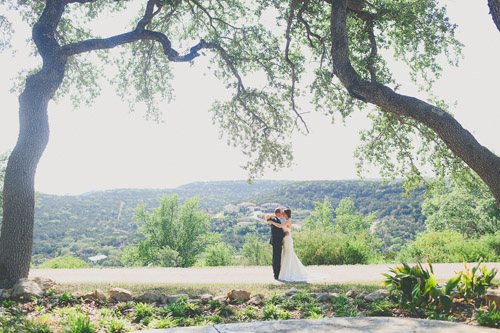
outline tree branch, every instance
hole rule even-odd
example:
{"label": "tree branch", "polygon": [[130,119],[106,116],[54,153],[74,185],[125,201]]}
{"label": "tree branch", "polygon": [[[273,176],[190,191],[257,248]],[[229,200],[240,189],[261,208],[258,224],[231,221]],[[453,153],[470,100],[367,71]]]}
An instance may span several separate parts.
{"label": "tree branch", "polygon": [[287,26],[285,35],[286,39],[285,54],[285,58],[286,62],[290,65],[292,72],[292,80],[291,93],[290,91],[291,97],[292,109],[296,115],[298,120],[299,118],[303,124],[305,128],[307,133],[309,133],[308,127],[306,123],[299,112],[297,111],[295,103],[295,86],[297,78],[296,77],[296,70],[295,65],[289,57],[289,52],[291,40],[291,34],[290,36],[292,21],[293,23],[294,13],[297,5],[301,0],[292,0],[290,6],[290,11],[287,23]]}

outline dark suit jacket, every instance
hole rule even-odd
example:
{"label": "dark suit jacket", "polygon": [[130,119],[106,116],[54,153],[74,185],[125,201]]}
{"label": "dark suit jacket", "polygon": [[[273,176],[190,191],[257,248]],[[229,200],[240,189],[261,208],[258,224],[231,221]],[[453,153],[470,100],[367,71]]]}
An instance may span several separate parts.
{"label": "dark suit jacket", "polygon": [[[283,241],[284,236],[284,232],[282,228],[279,228],[271,224],[271,235],[270,244],[274,246],[277,245],[277,246],[281,246]],[[278,217],[274,216],[271,220],[275,222],[281,224],[281,222]]]}

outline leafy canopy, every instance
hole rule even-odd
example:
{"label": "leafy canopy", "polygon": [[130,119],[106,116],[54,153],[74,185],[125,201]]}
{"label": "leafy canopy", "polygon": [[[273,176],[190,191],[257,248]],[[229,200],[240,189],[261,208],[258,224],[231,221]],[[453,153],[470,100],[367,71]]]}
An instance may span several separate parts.
{"label": "leafy canopy", "polygon": [[[309,105],[303,97],[310,96],[311,107],[332,117],[346,118],[356,109],[365,109],[367,105],[352,97],[332,73],[330,17],[331,6],[328,1],[232,0],[187,0],[148,1],[156,7],[147,28],[164,35],[173,48],[187,51],[196,41],[212,64],[208,67],[232,92],[229,100],[215,102],[211,109],[214,122],[220,126],[221,135],[232,145],[238,146],[248,158],[247,168],[250,178],[259,176],[267,166],[275,169],[290,166],[292,158],[290,136],[283,129],[308,131],[300,105]],[[398,89],[399,84],[391,68],[394,58],[407,65],[409,75],[433,101],[446,108],[445,104],[435,99],[430,90],[434,81],[441,73],[443,60],[455,66],[462,46],[454,37],[456,26],[448,20],[445,9],[435,0],[373,0],[357,11],[352,11],[347,21],[350,45],[350,59],[355,69],[362,77]],[[90,57],[84,52],[70,57],[66,70],[66,76],[58,97],[69,95],[75,103],[90,103],[100,92],[105,79],[114,84],[118,93],[135,108],[142,105],[147,109],[147,117],[160,121],[160,102],[172,100],[175,83],[171,69],[172,63],[178,61],[194,61],[200,52],[190,52],[188,57],[175,50],[166,55],[165,46],[156,41],[147,39],[123,45],[117,50],[97,49]],[[360,174],[366,162],[384,166],[383,177],[406,177],[409,188],[425,183],[419,168],[429,163],[439,177],[465,169],[464,164],[455,158],[432,131],[409,119],[393,116],[376,108],[368,110],[374,126],[360,136],[363,143],[357,151]],[[62,20],[58,23],[56,39],[62,47],[101,37],[108,32],[102,31],[103,23],[116,22],[119,33],[133,29],[145,12],[144,3],[137,1],[103,1],[68,2]],[[43,10],[44,2],[3,0],[1,4],[15,10],[32,27]],[[6,16],[0,16],[0,48],[8,46],[8,37],[12,27]],[[130,19],[132,28],[120,24]]]}

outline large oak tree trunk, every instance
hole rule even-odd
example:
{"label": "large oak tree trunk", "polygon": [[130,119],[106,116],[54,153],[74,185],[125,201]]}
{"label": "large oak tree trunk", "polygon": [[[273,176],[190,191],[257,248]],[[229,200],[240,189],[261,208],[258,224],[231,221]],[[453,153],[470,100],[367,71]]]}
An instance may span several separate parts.
{"label": "large oak tree trunk", "polygon": [[337,0],[332,2],[331,24],[332,44],[333,72],[347,89],[356,97],[378,106],[387,112],[412,118],[432,129],[455,155],[461,159],[476,172],[489,188],[496,200],[500,205],[500,158],[478,142],[470,132],[465,129],[447,112],[437,107],[416,98],[402,95],[379,83],[363,80],[350,64],[346,22],[347,14],[346,0]]}
{"label": "large oak tree trunk", "polygon": [[49,134],[49,128],[47,110],[48,102],[53,96],[55,86],[59,86],[62,80],[62,75],[64,71],[64,64],[58,66],[48,69],[46,65],[40,72],[28,78],[25,89],[19,99],[19,115],[20,129],[17,143],[9,158],[5,176],[3,194],[3,217],[0,238],[0,288],[9,287],[19,279],[28,276],[31,259],[32,251],[34,220],[34,212],[35,176],[37,165],[48,142]]}
{"label": "large oak tree trunk", "polygon": [[0,288],[10,287],[21,278],[28,276],[32,252],[34,220],[35,194],[35,176],[37,166],[49,139],[49,129],[47,109],[48,104],[61,84],[63,79],[67,57],[61,55],[59,45],[55,39],[54,33],[64,9],[64,1],[58,0],[48,0],[39,21],[33,26],[33,38],[43,60],[42,69],[37,73],[28,77],[26,81],[25,89],[19,98],[19,135],[16,145],[9,158],[5,174],[3,194],[3,215],[0,239]]}

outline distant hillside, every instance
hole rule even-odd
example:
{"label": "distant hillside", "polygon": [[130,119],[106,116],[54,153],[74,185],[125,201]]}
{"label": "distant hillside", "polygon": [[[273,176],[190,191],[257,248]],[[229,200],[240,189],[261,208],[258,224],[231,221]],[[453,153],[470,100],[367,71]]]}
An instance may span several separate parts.
{"label": "distant hillside", "polygon": [[379,181],[355,180],[343,180],[341,181],[302,181],[287,184],[274,191],[261,195],[252,197],[249,200],[259,204],[266,202],[278,202],[293,209],[298,209],[313,210],[315,201],[323,201],[326,195],[329,199],[333,208],[337,207],[339,203],[343,198],[350,197],[353,201],[360,212],[364,214],[374,211],[378,211],[378,217],[391,216],[411,216],[418,221],[423,222],[424,218],[421,214],[420,206],[423,199],[423,189],[418,189],[413,192],[410,197],[403,196],[402,183],[383,184]]}
{"label": "distant hillside", "polygon": [[[377,210],[379,218],[390,216],[409,221],[423,227],[423,218],[420,212],[420,204],[422,200],[422,191],[416,191],[409,199],[402,196],[401,184],[384,185],[376,181],[257,181],[250,185],[243,181],[220,181],[218,182],[198,182],[184,185],[174,189],[155,190],[124,189],[96,192],[74,196],[61,196],[42,194],[37,195],[35,215],[34,263],[40,262],[45,258],[67,253],[84,258],[98,254],[114,255],[136,238],[137,225],[134,219],[138,204],[142,202],[150,209],[158,207],[158,196],[177,194],[181,201],[194,196],[200,196],[200,209],[214,213],[219,212],[224,205],[231,203],[235,204],[245,201],[250,201],[259,204],[270,202],[278,202],[293,209],[314,210],[313,201],[322,201],[326,194],[335,209],[342,198],[350,196],[362,214]],[[231,230],[237,233],[240,245],[245,232],[244,230]],[[220,227],[214,225],[214,230],[225,233]],[[417,230],[413,225],[410,229]],[[410,234],[406,239],[412,239]]]}

